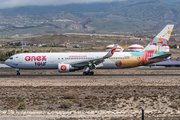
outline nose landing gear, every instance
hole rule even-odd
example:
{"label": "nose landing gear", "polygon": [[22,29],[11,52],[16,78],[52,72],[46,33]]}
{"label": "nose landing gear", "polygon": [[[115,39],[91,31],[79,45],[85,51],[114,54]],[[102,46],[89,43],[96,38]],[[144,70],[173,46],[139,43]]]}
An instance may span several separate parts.
{"label": "nose landing gear", "polygon": [[17,71],[17,75],[20,75],[19,71],[18,73]]}
{"label": "nose landing gear", "polygon": [[21,75],[20,74],[19,70],[21,69],[16,68],[15,70],[17,71],[17,75]]}

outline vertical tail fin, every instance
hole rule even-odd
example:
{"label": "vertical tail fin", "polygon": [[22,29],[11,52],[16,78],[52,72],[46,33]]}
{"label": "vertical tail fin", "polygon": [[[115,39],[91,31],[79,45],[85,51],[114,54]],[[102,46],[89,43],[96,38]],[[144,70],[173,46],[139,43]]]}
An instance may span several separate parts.
{"label": "vertical tail fin", "polygon": [[160,55],[164,54],[165,49],[168,43],[171,33],[173,29],[174,25],[166,25],[164,29],[149,43],[142,51],[146,51],[153,50],[156,54]]}

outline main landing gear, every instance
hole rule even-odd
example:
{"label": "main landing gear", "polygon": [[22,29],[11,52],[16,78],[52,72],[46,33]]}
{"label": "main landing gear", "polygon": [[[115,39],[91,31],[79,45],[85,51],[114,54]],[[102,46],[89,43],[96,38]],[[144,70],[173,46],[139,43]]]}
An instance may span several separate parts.
{"label": "main landing gear", "polygon": [[87,66],[85,68],[85,72],[83,72],[83,75],[94,75],[94,72],[89,70],[91,69]]}
{"label": "main landing gear", "polygon": [[21,75],[20,74],[19,70],[21,69],[16,68],[15,70],[17,71],[17,75]]}
{"label": "main landing gear", "polygon": [[83,72],[83,75],[94,75],[94,72],[92,71],[90,72]]}

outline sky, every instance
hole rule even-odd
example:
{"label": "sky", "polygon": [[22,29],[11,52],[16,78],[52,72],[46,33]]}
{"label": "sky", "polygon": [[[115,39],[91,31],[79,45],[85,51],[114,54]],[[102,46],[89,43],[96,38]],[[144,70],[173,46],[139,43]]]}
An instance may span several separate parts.
{"label": "sky", "polygon": [[61,5],[73,3],[86,3],[101,2],[105,2],[120,1],[126,1],[124,0],[0,0],[0,9],[6,8],[10,8],[22,6],[33,5]]}

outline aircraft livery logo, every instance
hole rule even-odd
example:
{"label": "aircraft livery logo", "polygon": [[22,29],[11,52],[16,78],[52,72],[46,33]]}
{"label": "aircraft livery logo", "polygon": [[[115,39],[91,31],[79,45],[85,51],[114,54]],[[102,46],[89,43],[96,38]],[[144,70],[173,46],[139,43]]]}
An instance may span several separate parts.
{"label": "aircraft livery logo", "polygon": [[119,60],[118,59],[115,63],[117,67],[120,67],[122,64],[123,63]]}
{"label": "aircraft livery logo", "polygon": [[35,62],[35,66],[46,66],[46,62]]}
{"label": "aircraft livery logo", "polygon": [[41,56],[43,57],[39,56],[26,56],[25,59],[27,61],[46,61],[46,56]]}
{"label": "aircraft livery logo", "polygon": [[172,27],[169,27],[164,29],[162,34],[159,36],[155,38],[151,41],[150,45],[159,46],[159,47],[162,46],[167,46],[168,42],[169,39],[172,31]]}
{"label": "aircraft livery logo", "polygon": [[111,50],[111,54],[113,55],[116,49],[117,48],[115,48]]}
{"label": "aircraft livery logo", "polygon": [[[46,66],[46,63],[48,62],[44,62],[42,61],[46,61],[46,56],[26,56],[25,59],[25,61],[29,62],[30,61],[35,61],[35,66]],[[37,62],[36,63],[36,61],[37,61]]]}
{"label": "aircraft livery logo", "polygon": [[65,71],[66,70],[66,66],[64,65],[62,65],[61,68],[62,71]]}

